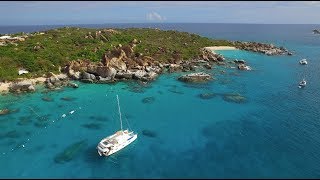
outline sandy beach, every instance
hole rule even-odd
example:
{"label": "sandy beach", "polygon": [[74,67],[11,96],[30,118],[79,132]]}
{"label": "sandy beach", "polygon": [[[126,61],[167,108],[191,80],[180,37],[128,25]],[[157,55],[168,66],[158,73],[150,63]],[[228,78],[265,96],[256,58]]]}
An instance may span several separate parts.
{"label": "sandy beach", "polygon": [[[9,91],[9,87],[12,83],[13,82],[9,82],[5,83],[0,83],[0,93],[7,93]],[[45,82],[46,78],[42,77],[37,77],[39,78],[27,79],[21,79],[21,81],[25,80],[29,80],[30,81],[34,84],[43,83]]]}
{"label": "sandy beach", "polygon": [[8,92],[9,88],[9,87],[11,83],[0,83],[0,93],[3,93]]}
{"label": "sandy beach", "polygon": [[232,46],[213,46],[209,47],[205,47],[205,49],[212,51],[217,50],[236,50],[236,48]]}

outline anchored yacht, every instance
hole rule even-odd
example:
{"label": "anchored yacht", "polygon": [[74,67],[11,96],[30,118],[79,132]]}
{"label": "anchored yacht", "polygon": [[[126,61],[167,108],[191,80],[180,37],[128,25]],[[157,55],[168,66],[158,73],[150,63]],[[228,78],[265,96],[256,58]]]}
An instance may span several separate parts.
{"label": "anchored yacht", "polygon": [[137,134],[132,131],[127,130],[129,129],[123,130],[122,128],[122,124],[121,113],[120,108],[118,94],[117,96],[118,106],[120,118],[121,130],[120,130],[109,136],[105,138],[100,141],[97,147],[98,153],[101,156],[109,156],[113,154],[122,149],[137,139]]}

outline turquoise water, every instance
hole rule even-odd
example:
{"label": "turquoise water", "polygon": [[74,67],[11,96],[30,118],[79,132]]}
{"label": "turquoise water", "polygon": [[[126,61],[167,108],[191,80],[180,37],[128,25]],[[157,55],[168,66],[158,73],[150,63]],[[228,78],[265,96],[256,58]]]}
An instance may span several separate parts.
{"label": "turquoise water", "polygon": [[[81,84],[79,89],[66,88],[61,91],[45,93],[41,90],[36,93],[16,96],[10,95],[0,97],[1,108],[6,107],[17,111],[5,116],[0,116],[0,178],[23,178],[197,178],[299,178],[303,177],[320,178],[320,122],[319,92],[320,86],[319,75],[320,69],[319,56],[319,44],[316,39],[310,43],[306,41],[287,41],[285,45],[288,49],[296,51],[294,56],[270,56],[238,50],[218,51],[227,58],[245,59],[254,71],[240,71],[236,69],[228,69],[218,66],[209,71],[216,78],[212,82],[200,85],[190,85],[177,81],[179,73],[162,75],[154,82],[144,85],[133,82],[108,85],[94,84]],[[130,128],[138,133],[138,139],[127,147],[110,158],[99,157],[95,147],[101,139],[120,129],[116,97],[117,93],[119,95],[124,126],[128,128],[126,120],[128,120]],[[80,144],[71,154],[69,161],[56,162],[55,158],[68,147],[80,141]],[[222,96],[229,93],[238,93],[245,97],[246,101],[239,103],[227,101]],[[216,93],[212,99],[199,99],[200,93]],[[305,77],[309,84],[303,89],[298,89],[298,82]],[[299,65],[298,60],[308,57],[308,66]],[[42,97],[50,97],[52,101],[43,101]],[[266,37],[268,41],[277,41]],[[147,102],[143,98],[150,98]],[[143,134],[147,130],[149,134]]]}

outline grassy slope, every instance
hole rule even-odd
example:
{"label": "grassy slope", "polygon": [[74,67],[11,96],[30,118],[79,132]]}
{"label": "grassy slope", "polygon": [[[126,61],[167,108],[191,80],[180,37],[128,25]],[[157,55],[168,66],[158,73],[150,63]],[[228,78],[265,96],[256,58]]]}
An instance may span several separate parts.
{"label": "grassy slope", "polygon": [[[181,60],[188,60],[195,57],[200,53],[199,49],[206,46],[223,45],[232,45],[228,42],[223,40],[215,40],[184,32],[170,31],[165,31],[146,28],[140,29],[136,28],[122,29],[116,29],[120,34],[102,33],[106,38],[96,38],[92,39],[84,37],[90,32],[95,38],[95,32],[103,29],[71,28],[60,28],[47,31],[42,35],[29,36],[24,42],[19,42],[18,46],[12,45],[4,46],[0,46],[0,80],[13,80],[18,78],[17,71],[19,67],[23,67],[32,72],[22,76],[29,77],[39,76],[50,71],[57,72],[59,66],[65,65],[68,61],[80,59],[89,59],[92,61],[100,61],[104,52],[114,47],[119,44],[126,45],[134,39],[141,40],[141,43],[134,48],[135,53],[141,53],[144,55],[150,56],[160,61],[164,62],[172,58],[174,53],[178,53]],[[34,50],[34,46],[43,46],[44,49]],[[159,47],[166,50],[160,53]]]}

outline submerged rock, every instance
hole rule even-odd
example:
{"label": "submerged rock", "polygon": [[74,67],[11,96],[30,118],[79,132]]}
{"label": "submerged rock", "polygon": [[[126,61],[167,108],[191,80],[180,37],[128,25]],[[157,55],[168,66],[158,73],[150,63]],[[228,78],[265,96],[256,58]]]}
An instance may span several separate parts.
{"label": "submerged rock", "polygon": [[181,81],[183,82],[192,83],[201,83],[206,82],[213,79],[210,74],[202,73],[204,72],[200,72],[198,73],[193,73],[185,75],[182,76],[177,79]]}
{"label": "submerged rock", "polygon": [[101,129],[101,126],[103,125],[96,123],[91,123],[87,124],[83,124],[82,127],[84,127],[88,129],[95,130]]}
{"label": "submerged rock", "polygon": [[169,91],[176,94],[183,94],[185,93],[176,89],[178,88],[171,88],[167,90]]}
{"label": "submerged rock", "polygon": [[147,103],[152,103],[156,100],[155,99],[154,97],[147,97],[143,99],[142,102],[146,104]]}
{"label": "submerged rock", "polygon": [[18,138],[22,135],[16,130],[11,130],[13,131],[10,131],[3,135],[3,137],[10,138]]}
{"label": "submerged rock", "polygon": [[68,101],[72,101],[76,99],[77,98],[71,97],[64,97],[60,98],[61,100]]}
{"label": "submerged rock", "polygon": [[228,102],[241,103],[245,103],[247,100],[245,97],[239,94],[224,94],[223,96],[223,100],[227,101]]}
{"label": "submerged rock", "polygon": [[32,116],[25,116],[18,118],[20,119],[18,123],[16,124],[18,125],[25,126],[23,125],[28,125],[32,123]]}
{"label": "submerged rock", "polygon": [[243,64],[239,64],[238,67],[239,70],[248,70],[246,71],[252,70],[251,67]]}
{"label": "submerged rock", "polygon": [[68,162],[75,158],[81,150],[83,150],[87,145],[87,140],[83,140],[78,142],[77,142],[69,146],[60,153],[57,154],[54,158],[55,163],[60,163],[60,164]]}
{"label": "submerged rock", "polygon": [[52,102],[53,100],[53,98],[46,96],[41,98],[43,101],[49,102]]}
{"label": "submerged rock", "polygon": [[10,110],[8,109],[3,109],[1,110],[0,111],[0,115],[5,115],[10,113]]}
{"label": "submerged rock", "polygon": [[199,98],[204,99],[211,99],[217,96],[215,95],[217,94],[213,93],[209,92],[211,93],[202,93],[198,95]]}
{"label": "submerged rock", "polygon": [[108,121],[109,120],[108,117],[100,116],[90,116],[89,118],[94,120],[101,121]]}
{"label": "submerged rock", "polygon": [[34,126],[40,128],[42,128],[48,126],[48,122],[42,121],[38,121],[34,123]]}
{"label": "submerged rock", "polygon": [[39,116],[38,115],[37,120],[41,122],[46,121],[48,120],[51,115],[49,114],[43,116]]}
{"label": "submerged rock", "polygon": [[142,133],[144,136],[151,137],[153,138],[157,136],[157,135],[154,131],[148,130],[143,130]]}

